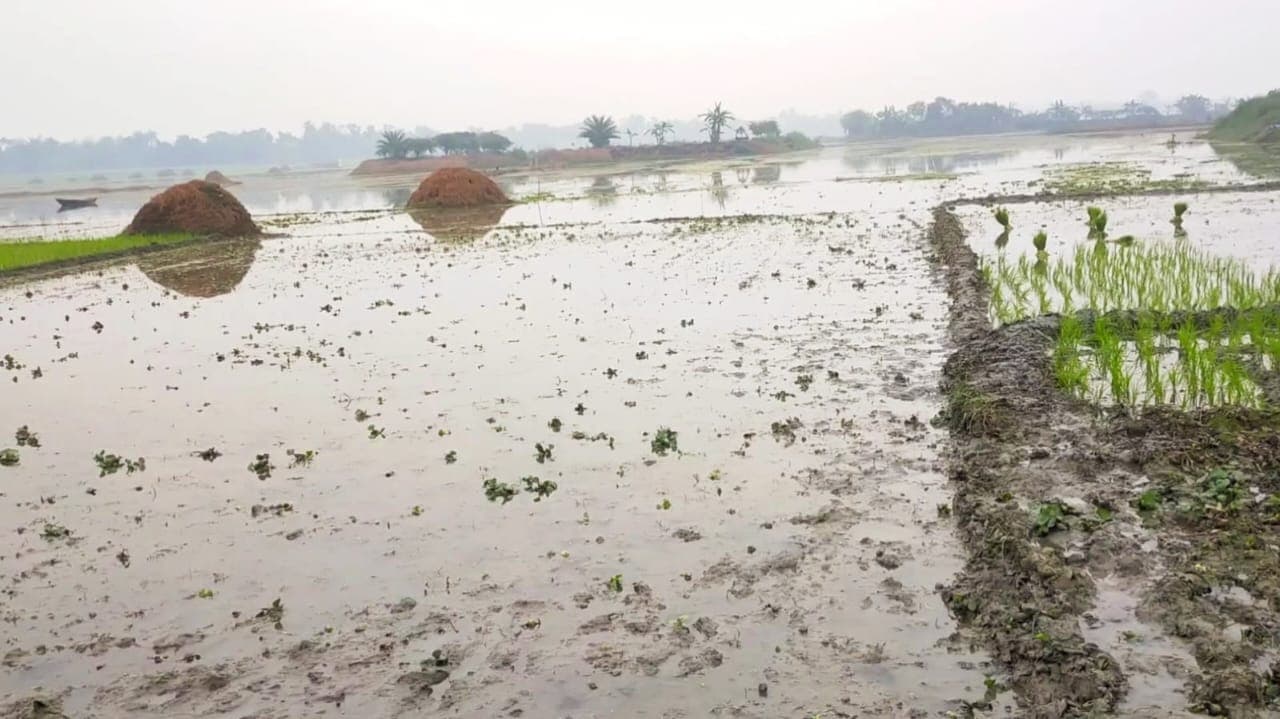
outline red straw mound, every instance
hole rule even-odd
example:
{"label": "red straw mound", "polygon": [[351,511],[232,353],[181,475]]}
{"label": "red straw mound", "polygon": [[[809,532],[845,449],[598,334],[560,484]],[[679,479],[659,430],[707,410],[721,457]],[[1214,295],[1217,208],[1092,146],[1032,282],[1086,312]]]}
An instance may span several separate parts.
{"label": "red straw mound", "polygon": [[484,174],[467,168],[452,167],[436,170],[423,180],[419,187],[411,196],[408,203],[408,208],[421,208],[440,207],[447,208],[470,207],[491,204],[510,204],[509,200],[497,184]]}
{"label": "red straw mound", "polygon": [[208,173],[205,178],[205,181],[211,183],[216,184],[223,187],[237,185],[242,183],[232,180],[219,171],[215,170]]}
{"label": "red straw mound", "polygon": [[259,235],[260,231],[248,212],[236,198],[216,184],[199,180],[194,180],[168,188],[147,202],[138,212],[123,234],[130,235],[185,233],[231,237],[251,237]]}

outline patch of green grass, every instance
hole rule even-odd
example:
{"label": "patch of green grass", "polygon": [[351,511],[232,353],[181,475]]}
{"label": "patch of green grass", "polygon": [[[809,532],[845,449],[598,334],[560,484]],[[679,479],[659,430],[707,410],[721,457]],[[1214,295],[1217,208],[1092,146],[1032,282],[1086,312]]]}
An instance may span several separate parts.
{"label": "patch of green grass", "polygon": [[1161,179],[1152,179],[1150,169],[1132,162],[1090,162],[1052,167],[1044,172],[1044,187],[1049,193],[1057,195],[1106,194],[1125,194],[1153,190],[1192,190],[1206,187],[1211,184],[1192,176],[1178,176]]}
{"label": "patch of green grass", "polygon": [[168,234],[143,236],[118,236],[103,238],[57,240],[33,239],[0,242],[0,272],[74,259],[86,258],[140,248],[178,244],[192,240],[195,236],[188,234]]}
{"label": "patch of green grass", "polygon": [[948,394],[946,407],[942,417],[946,424],[954,431],[977,435],[990,434],[1004,426],[1006,418],[997,400],[966,383],[962,383],[952,387]]}
{"label": "patch of green grass", "polygon": [[1216,141],[1241,142],[1262,142],[1280,140],[1280,134],[1273,129],[1280,121],[1280,90],[1273,90],[1266,95],[1253,98],[1242,102],[1229,114],[1217,122],[1209,134],[1210,139]]}

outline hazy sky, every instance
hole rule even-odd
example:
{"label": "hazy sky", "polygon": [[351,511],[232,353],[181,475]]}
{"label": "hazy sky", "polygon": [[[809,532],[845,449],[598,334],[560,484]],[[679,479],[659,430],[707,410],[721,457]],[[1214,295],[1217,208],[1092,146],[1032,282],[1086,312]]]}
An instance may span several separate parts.
{"label": "hazy sky", "polygon": [[166,136],[251,128],[296,129],[306,120],[446,128],[506,126],[526,122],[570,123],[590,113],[688,118],[719,99],[742,118],[764,117],[787,108],[818,115],[856,107],[875,108],[943,94],[957,99],[1010,101],[1030,110],[1059,97],[1072,101],[1122,100],[1148,90],[1170,98],[1193,91],[1216,97],[1256,94],[1280,85],[1280,0],[1057,0],[800,0],[757,2],[518,0],[0,0],[0,137],[81,137],[153,129]]}

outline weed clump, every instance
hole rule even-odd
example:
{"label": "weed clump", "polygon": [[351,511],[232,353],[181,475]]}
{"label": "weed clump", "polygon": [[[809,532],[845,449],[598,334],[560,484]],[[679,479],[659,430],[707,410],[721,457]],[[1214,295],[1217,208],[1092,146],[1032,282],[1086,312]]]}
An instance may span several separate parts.
{"label": "weed clump", "polygon": [[498,481],[496,478],[489,478],[484,481],[482,486],[486,497],[490,502],[501,500],[504,505],[512,500],[520,492],[517,488],[509,484]]}
{"label": "weed clump", "polygon": [[655,455],[664,456],[669,452],[678,452],[678,441],[677,432],[666,427],[660,427],[655,433],[651,441],[651,450]]}

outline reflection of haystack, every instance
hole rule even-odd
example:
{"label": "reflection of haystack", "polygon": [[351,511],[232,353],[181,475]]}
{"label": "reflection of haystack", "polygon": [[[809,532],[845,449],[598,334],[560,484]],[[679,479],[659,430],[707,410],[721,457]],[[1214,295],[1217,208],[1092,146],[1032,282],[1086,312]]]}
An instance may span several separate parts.
{"label": "reflection of haystack", "polygon": [[508,207],[507,205],[487,205],[470,208],[449,208],[415,209],[409,211],[410,217],[432,236],[440,241],[467,242],[480,239],[500,223]]}
{"label": "reflection of haystack", "polygon": [[409,209],[428,208],[450,208],[477,207],[485,205],[508,205],[510,201],[498,185],[485,174],[471,169],[458,167],[450,167],[437,170],[423,180],[416,191],[411,195],[407,205]]}
{"label": "reflection of haystack", "polygon": [[260,242],[252,238],[202,243],[170,251],[157,252],[142,256],[138,261],[138,267],[149,279],[179,294],[192,297],[209,298],[229,293],[237,287],[247,273],[254,260]]}
{"label": "reflection of haystack", "polygon": [[125,235],[141,235],[183,233],[198,235],[217,235],[227,237],[252,237],[260,235],[260,231],[245,208],[235,197],[218,185],[200,180],[191,181],[170,187],[144,204],[124,231]]}

